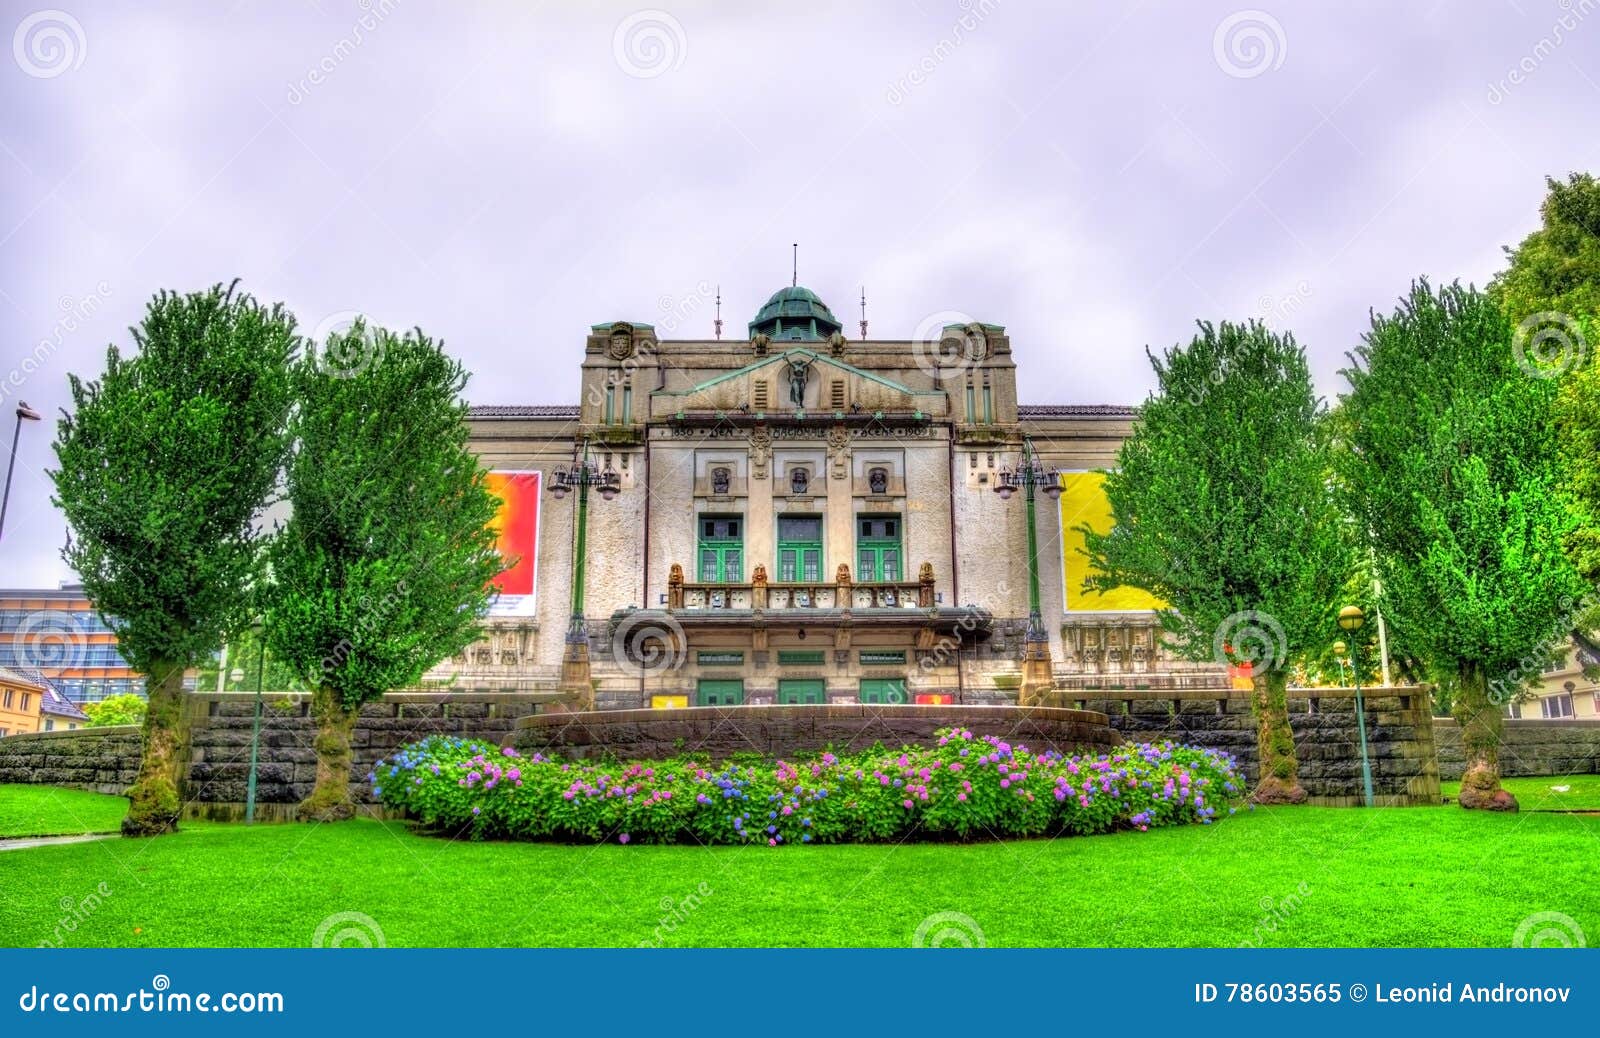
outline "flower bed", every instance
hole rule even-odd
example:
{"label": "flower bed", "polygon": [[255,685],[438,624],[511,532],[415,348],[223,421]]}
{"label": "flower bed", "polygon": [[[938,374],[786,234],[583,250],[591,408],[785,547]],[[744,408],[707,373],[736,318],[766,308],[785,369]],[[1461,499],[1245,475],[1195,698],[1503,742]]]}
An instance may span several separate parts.
{"label": "flower bed", "polygon": [[753,764],[731,763],[713,766],[686,758],[612,765],[565,762],[473,740],[436,736],[403,748],[369,773],[375,795],[384,805],[403,809],[425,826],[485,838],[777,844],[863,842],[923,837],[994,838],[1134,829],[1197,822],[1208,825],[1219,812],[1232,813],[1245,785],[1235,759],[1224,753],[1169,743],[1129,745],[1098,757],[1035,753],[992,736],[977,738],[964,729],[941,730],[936,745]]}

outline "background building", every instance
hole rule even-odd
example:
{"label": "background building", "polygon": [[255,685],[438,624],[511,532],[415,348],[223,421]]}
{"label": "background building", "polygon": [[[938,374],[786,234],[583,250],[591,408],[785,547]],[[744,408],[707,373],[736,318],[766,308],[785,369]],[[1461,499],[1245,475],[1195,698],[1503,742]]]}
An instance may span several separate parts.
{"label": "background building", "polygon": [[1508,714],[1513,717],[1555,719],[1600,719],[1600,684],[1586,676],[1583,670],[1600,666],[1600,647],[1587,637],[1575,634],[1562,651],[1558,659],[1545,667],[1539,677],[1539,685],[1528,690],[1522,700],[1509,705]]}
{"label": "background building", "polygon": [[0,668],[0,737],[39,731],[41,703],[46,692],[45,686],[8,668]]}
{"label": "background building", "polygon": [[144,677],[132,669],[118,652],[116,635],[99,618],[80,584],[63,583],[59,589],[0,589],[0,666],[16,669],[33,669],[50,681],[69,700],[79,703],[98,701],[108,695],[126,692],[144,694]]}

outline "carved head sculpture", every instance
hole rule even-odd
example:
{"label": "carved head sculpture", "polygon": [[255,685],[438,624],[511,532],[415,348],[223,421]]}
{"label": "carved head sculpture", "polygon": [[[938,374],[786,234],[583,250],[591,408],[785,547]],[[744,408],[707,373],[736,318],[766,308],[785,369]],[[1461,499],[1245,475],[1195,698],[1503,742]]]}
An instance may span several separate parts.
{"label": "carved head sculpture", "polygon": [[802,466],[796,466],[790,470],[790,490],[793,495],[804,495],[808,492],[809,484],[809,470]]}
{"label": "carved head sculpture", "polygon": [[718,466],[711,469],[711,488],[714,495],[722,496],[729,494],[731,483],[731,471],[728,467]]}
{"label": "carved head sculpture", "polygon": [[868,482],[870,493],[877,495],[887,494],[888,484],[888,470],[883,467],[872,467],[868,473]]}

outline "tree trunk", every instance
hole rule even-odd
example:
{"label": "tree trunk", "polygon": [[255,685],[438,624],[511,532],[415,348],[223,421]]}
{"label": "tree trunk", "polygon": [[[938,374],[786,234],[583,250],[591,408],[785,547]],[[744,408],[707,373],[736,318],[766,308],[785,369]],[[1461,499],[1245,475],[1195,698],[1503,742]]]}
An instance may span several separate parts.
{"label": "tree trunk", "polygon": [[318,729],[313,744],[316,754],[316,773],[314,789],[310,796],[299,804],[298,816],[300,820],[335,821],[351,818],[355,813],[349,790],[352,760],[350,741],[358,710],[346,708],[337,692],[325,687],[318,687],[312,693],[312,712]]}
{"label": "tree trunk", "polygon": [[1453,712],[1461,731],[1465,765],[1458,802],[1464,808],[1516,812],[1520,807],[1514,796],[1501,787],[1498,756],[1503,727],[1503,707],[1490,701],[1486,677],[1480,665],[1473,661],[1461,661],[1458,666],[1458,684]]}
{"label": "tree trunk", "polygon": [[143,749],[138,777],[127,792],[129,812],[122,822],[122,832],[129,836],[154,836],[176,831],[181,810],[179,787],[185,723],[182,703],[184,667],[177,663],[158,661],[151,666],[152,675],[147,679],[148,706],[143,728]]}
{"label": "tree trunk", "polygon": [[1288,671],[1281,667],[1273,667],[1253,675],[1252,709],[1257,722],[1260,780],[1250,799],[1259,804],[1302,804],[1308,799],[1307,794],[1298,781],[1298,761],[1287,709]]}

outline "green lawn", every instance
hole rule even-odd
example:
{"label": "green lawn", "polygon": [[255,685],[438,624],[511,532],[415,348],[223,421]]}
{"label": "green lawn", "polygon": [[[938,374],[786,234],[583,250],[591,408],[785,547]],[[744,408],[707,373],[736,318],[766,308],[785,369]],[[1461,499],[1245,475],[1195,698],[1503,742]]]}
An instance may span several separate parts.
{"label": "green lawn", "polygon": [[[785,848],[452,843],[411,834],[399,823],[257,826],[190,823],[178,836],[40,847],[0,853],[0,945],[33,945],[50,938],[63,909],[100,890],[102,903],[59,940],[69,946],[306,946],[322,921],[340,912],[370,916],[389,945],[634,945],[651,938],[665,916],[680,915],[663,942],[674,945],[909,945],[920,922],[943,911],[968,915],[990,945],[1237,945],[1258,935],[1261,945],[1507,946],[1520,921],[1537,912],[1562,912],[1600,939],[1600,885],[1562,879],[1595,854],[1600,818],[1550,814],[1493,815],[1442,807],[1382,810],[1291,808],[1242,813],[1215,826],[1005,843]],[[1258,929],[1270,910],[1277,932]],[[699,907],[676,909],[693,894]]]}
{"label": "green lawn", "polygon": [[[1518,798],[1520,807],[1525,810],[1600,810],[1600,775],[1588,774],[1583,775],[1556,777],[1525,777],[1502,779],[1502,785]],[[1443,795],[1453,800],[1459,793],[1460,782],[1441,783]]]}
{"label": "green lawn", "polygon": [[74,835],[87,833],[116,832],[127,809],[126,798],[57,787],[26,785],[0,785],[0,837]]}

